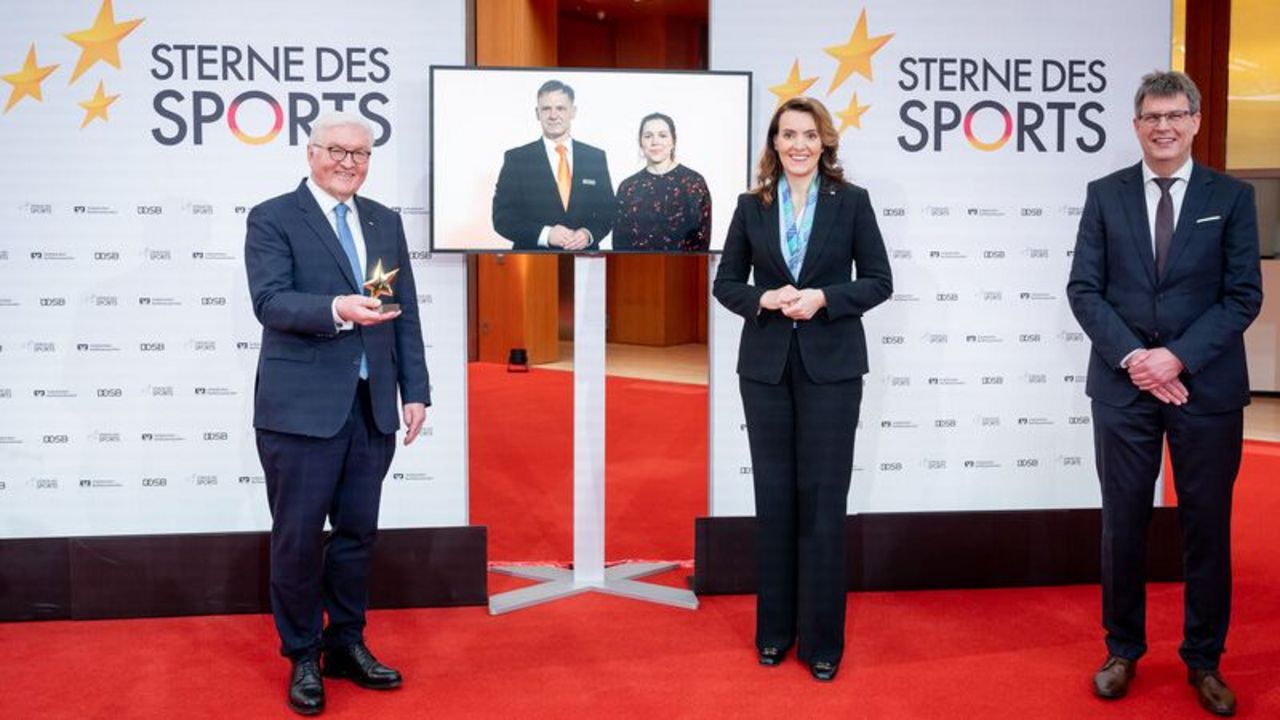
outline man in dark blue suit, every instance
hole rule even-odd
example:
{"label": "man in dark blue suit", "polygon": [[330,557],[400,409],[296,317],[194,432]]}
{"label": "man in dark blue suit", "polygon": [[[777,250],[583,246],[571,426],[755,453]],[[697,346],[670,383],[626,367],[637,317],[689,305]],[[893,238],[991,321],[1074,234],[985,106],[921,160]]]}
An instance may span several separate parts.
{"label": "man in dark blue suit", "polygon": [[[313,125],[307,148],[310,175],[297,189],[254,207],[248,217],[245,259],[255,314],[263,326],[253,418],[272,516],[270,598],[283,653],[293,664],[288,695],[289,707],[302,714],[316,714],[325,706],[319,658],[323,652],[325,677],[347,677],[365,688],[388,689],[401,685],[401,674],[377,661],[363,642],[370,552],[376,537],[381,484],[393,457],[398,427],[397,391],[403,404],[407,446],[419,435],[429,403],[429,385],[413,275],[401,219],[387,207],[356,194],[367,174],[372,145],[372,128],[359,116],[336,113],[320,117]],[[400,309],[385,313],[380,300],[361,294],[365,276],[377,265],[398,271],[392,290]],[[333,529],[324,536],[326,518]]]}
{"label": "man in dark blue suit", "polygon": [[1230,521],[1233,485],[1241,460],[1243,408],[1250,400],[1243,333],[1260,310],[1262,295],[1254,192],[1249,185],[1191,161],[1191,146],[1200,123],[1200,95],[1193,82],[1180,72],[1158,72],[1145,76],[1136,96],[1134,127],[1143,150],[1143,162],[1089,183],[1067,292],[1074,315],[1093,342],[1086,389],[1092,399],[1096,455],[1102,493],[1102,565],[1103,619],[1109,656],[1093,679],[1094,694],[1109,699],[1123,697],[1147,647],[1145,640],[1145,571],[1147,534],[1164,441],[1168,441],[1183,532],[1185,576],[1184,639],[1179,651],[1201,705],[1214,714],[1233,715],[1237,701],[1217,670],[1226,639],[1231,601]]}
{"label": "man in dark blue suit", "polygon": [[607,166],[606,154],[600,149],[572,139],[570,133],[576,110],[574,90],[558,80],[549,80],[538,89],[536,113],[544,135],[535,142],[506,151],[497,182],[492,207],[492,219],[495,232],[512,242],[514,250],[595,250],[612,228],[616,211],[614,194]]}

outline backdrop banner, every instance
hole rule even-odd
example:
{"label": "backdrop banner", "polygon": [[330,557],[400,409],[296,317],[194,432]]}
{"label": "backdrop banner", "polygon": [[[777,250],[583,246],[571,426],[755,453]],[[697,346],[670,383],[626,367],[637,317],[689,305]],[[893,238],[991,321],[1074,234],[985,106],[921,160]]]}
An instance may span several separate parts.
{"label": "backdrop banner", "polygon": [[[1098,507],[1100,498],[1093,460],[1091,416],[1084,385],[1089,343],[1070,313],[1064,291],[1087,181],[1141,158],[1132,127],[1133,97],[1141,75],[1170,64],[1170,3],[1089,0],[1059,5],[996,0],[980,2],[815,1],[781,12],[777,2],[737,0],[711,4],[712,69],[753,71],[754,153],[758,156],[770,116],[781,101],[801,93],[821,100],[835,116],[847,178],[869,190],[893,265],[895,294],[865,318],[870,355],[850,499],[850,512],[873,512]],[[753,515],[751,465],[735,369],[741,319],[717,306],[712,314],[711,515]]]}
{"label": "backdrop banner", "polygon": [[410,448],[399,447],[383,492],[382,527],[446,526],[467,524],[465,257],[431,257],[428,249],[428,66],[465,61],[464,2],[372,2],[353,13],[347,4],[323,0],[298,7],[237,0],[208,4],[97,0],[50,3],[19,0],[0,29],[0,150],[11,168],[0,187],[0,538],[267,530],[269,517],[250,417],[261,326],[253,316],[243,265],[245,218],[253,204],[293,189],[307,172],[304,148],[308,124],[322,112],[338,109],[360,113],[375,127],[375,147],[363,193],[400,211],[412,253],[434,392],[423,437]]}

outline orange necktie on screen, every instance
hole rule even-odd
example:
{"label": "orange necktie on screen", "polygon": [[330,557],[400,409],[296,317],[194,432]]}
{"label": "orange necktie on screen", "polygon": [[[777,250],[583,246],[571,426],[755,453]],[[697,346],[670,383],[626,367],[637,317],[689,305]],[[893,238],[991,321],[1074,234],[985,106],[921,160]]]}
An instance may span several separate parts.
{"label": "orange necktie on screen", "polygon": [[567,211],[569,202],[571,187],[571,173],[567,157],[567,148],[562,144],[557,144],[555,149],[559,156],[559,160],[556,180],[562,204]]}

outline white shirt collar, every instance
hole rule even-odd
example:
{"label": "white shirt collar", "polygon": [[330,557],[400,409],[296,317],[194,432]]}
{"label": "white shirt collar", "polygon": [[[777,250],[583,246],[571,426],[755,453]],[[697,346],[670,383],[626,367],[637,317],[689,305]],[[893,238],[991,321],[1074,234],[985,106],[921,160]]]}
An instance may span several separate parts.
{"label": "white shirt collar", "polygon": [[[334,212],[334,207],[342,202],[331,195],[317,184],[309,176],[306,180],[306,185],[313,195],[318,205],[327,216]],[[354,195],[345,202],[351,214],[356,214],[356,208],[355,197]]]}
{"label": "white shirt collar", "polygon": [[[1169,176],[1181,180],[1185,183],[1189,183],[1189,179],[1192,171],[1193,163],[1192,159],[1188,158],[1186,162],[1177,170]],[[1150,168],[1144,159],[1142,165],[1143,181],[1145,185],[1157,177],[1161,177]]]}
{"label": "white shirt collar", "polygon": [[544,135],[542,138],[546,151],[551,155],[556,155],[556,149],[557,145],[562,144],[567,148],[569,154],[572,155],[573,143],[571,136],[566,136],[559,140],[551,140]]}

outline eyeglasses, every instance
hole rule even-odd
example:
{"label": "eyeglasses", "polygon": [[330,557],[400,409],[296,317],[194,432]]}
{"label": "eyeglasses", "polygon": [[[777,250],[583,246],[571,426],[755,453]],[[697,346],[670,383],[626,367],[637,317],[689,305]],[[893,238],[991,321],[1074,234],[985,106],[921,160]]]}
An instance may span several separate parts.
{"label": "eyeglasses", "polygon": [[309,146],[319,148],[326,150],[330,158],[335,162],[343,162],[349,156],[356,165],[363,165],[367,163],[371,155],[370,151],[361,149],[355,150],[350,150],[337,146],[322,146],[313,144]]}
{"label": "eyeglasses", "polygon": [[1194,114],[1186,110],[1177,110],[1163,113],[1143,113],[1138,116],[1138,120],[1145,126],[1150,127],[1158,127],[1162,120],[1167,120],[1171,126],[1175,126],[1180,125]]}

